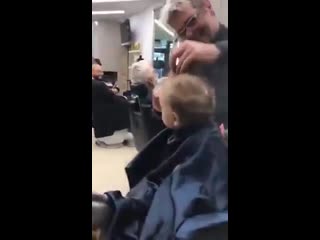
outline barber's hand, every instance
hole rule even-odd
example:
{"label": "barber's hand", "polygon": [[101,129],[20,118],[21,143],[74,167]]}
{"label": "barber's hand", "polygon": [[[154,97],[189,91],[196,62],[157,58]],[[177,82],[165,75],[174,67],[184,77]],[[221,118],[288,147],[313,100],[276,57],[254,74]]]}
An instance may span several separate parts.
{"label": "barber's hand", "polygon": [[[218,59],[220,54],[220,50],[216,46],[215,44],[208,44],[195,41],[187,40],[182,42],[178,48],[173,51],[170,62],[171,70],[177,74],[183,73],[187,71],[191,63],[196,62],[209,63],[214,62]],[[178,64],[176,65],[177,58],[179,58]]]}

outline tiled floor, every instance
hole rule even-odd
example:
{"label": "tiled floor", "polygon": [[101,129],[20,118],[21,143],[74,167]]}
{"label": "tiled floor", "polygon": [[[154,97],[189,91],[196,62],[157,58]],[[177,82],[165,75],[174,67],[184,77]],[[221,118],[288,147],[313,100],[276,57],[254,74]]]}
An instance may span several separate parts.
{"label": "tiled floor", "polygon": [[102,193],[106,191],[113,190],[121,190],[124,195],[128,190],[128,186],[126,176],[124,171],[124,167],[133,159],[137,152],[135,148],[131,147],[124,147],[117,149],[105,149],[95,146],[93,138],[92,145],[92,190],[96,192]]}

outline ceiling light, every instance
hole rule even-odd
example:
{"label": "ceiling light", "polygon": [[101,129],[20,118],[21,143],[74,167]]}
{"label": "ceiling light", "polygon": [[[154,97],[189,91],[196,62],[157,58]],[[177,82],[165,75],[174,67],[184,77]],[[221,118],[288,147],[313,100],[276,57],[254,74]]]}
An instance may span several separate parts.
{"label": "ceiling light", "polygon": [[142,1],[140,0],[92,0],[92,3],[103,3],[118,2],[129,2]]}
{"label": "ceiling light", "polygon": [[159,20],[156,19],[154,20],[156,24],[171,36],[174,37],[175,36],[173,32],[169,30],[166,26],[162,24]]}
{"label": "ceiling light", "polygon": [[104,15],[119,14],[123,14],[126,12],[123,10],[116,10],[112,11],[92,11],[92,15]]}

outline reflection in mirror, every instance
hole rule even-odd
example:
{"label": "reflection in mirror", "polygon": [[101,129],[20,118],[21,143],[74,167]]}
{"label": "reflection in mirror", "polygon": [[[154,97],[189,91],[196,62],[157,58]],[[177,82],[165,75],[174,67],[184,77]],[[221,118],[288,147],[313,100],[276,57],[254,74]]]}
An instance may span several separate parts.
{"label": "reflection in mirror", "polygon": [[174,33],[160,22],[158,20],[160,16],[160,8],[154,10],[154,19],[155,17],[154,26],[154,36],[153,59],[153,65],[156,72],[158,78],[160,78],[167,75],[169,71],[169,56],[174,44]]}

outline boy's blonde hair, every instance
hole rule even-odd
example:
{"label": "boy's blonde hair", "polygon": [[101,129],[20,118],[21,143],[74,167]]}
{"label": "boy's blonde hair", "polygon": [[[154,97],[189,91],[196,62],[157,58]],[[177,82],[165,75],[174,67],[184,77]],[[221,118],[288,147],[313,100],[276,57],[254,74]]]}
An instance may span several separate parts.
{"label": "boy's blonde hair", "polygon": [[203,80],[198,77],[187,74],[180,75],[169,77],[163,82],[161,89],[164,95],[174,112],[178,115],[180,123],[183,125],[190,125],[199,123],[208,122],[212,119],[215,109],[215,102],[214,89],[210,88]]}

